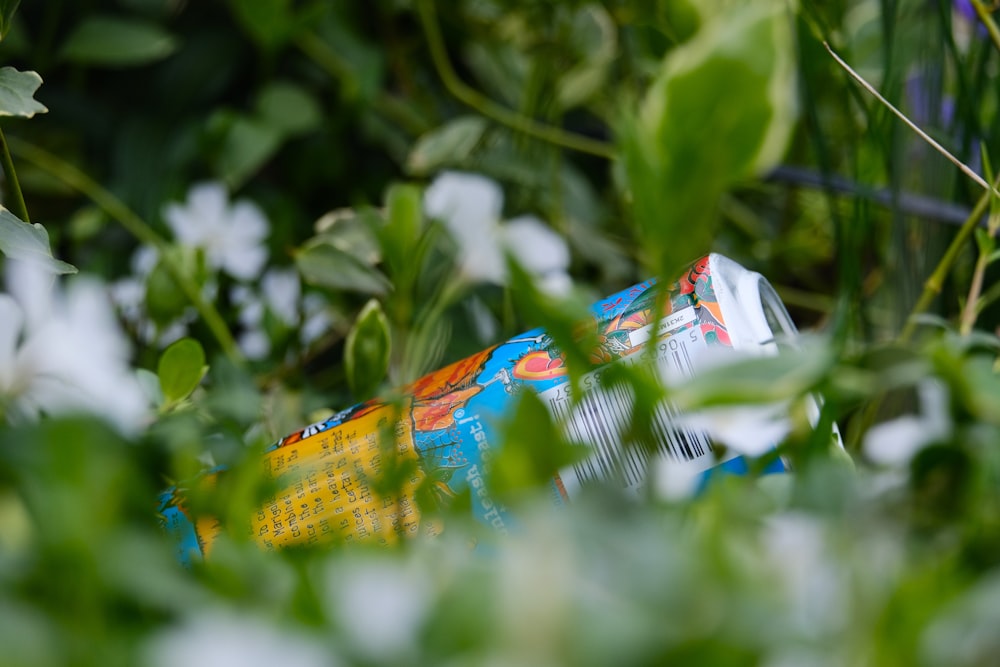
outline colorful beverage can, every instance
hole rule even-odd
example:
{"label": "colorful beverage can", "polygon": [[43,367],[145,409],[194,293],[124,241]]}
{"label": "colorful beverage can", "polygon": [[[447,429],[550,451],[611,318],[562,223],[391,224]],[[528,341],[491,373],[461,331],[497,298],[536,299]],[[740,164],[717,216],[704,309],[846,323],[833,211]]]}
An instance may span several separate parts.
{"label": "colorful beverage can", "polygon": [[[265,550],[337,540],[390,543],[421,531],[433,533],[440,528],[422,519],[416,493],[442,502],[468,491],[475,518],[504,533],[513,519],[485,484],[500,438],[498,423],[511,410],[517,391],[534,390],[572,441],[592,445],[589,457],[552,475],[553,502],[566,502],[589,480],[612,477],[629,490],[641,486],[651,456],[683,461],[697,471],[745,472],[747,463],[735,453],[720,461],[704,433],[680,427],[669,403],[658,406],[652,420],[654,448],[630,448],[621,443],[620,427],[629,418],[632,402],[620,386],[603,386],[599,367],[580,382],[591,390],[573,402],[564,359],[543,329],[535,329],[422,377],[402,390],[402,401],[369,400],[287,436],[267,450],[260,461],[264,477],[277,488],[247,520],[247,531]],[[661,295],[653,280],[642,282],[592,305],[592,322],[599,344],[592,354],[595,365],[612,361],[649,363],[648,355],[635,354],[654,341],[656,363],[684,376],[695,372],[695,359],[714,345],[763,354],[776,354],[778,339],[795,335],[795,327],[777,294],[763,277],[716,253],[692,263]],[[191,516],[182,487],[162,493],[159,511],[164,526],[176,538],[181,561],[209,555],[222,527],[212,516]],[[402,473],[401,482],[388,491],[376,481],[390,468]],[[784,472],[786,463],[775,458],[768,471]],[[196,483],[206,484],[225,472],[214,471]]]}

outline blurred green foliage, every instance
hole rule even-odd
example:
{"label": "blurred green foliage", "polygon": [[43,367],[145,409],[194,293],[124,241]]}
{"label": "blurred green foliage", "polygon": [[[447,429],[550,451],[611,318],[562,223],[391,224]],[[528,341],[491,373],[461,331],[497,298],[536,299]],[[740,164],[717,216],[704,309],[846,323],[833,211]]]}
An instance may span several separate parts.
{"label": "blurred green foliage", "polygon": [[[50,257],[52,273],[79,271],[112,291],[151,410],[138,428],[121,430],[85,413],[13,420],[27,366],[13,351],[31,337],[17,316],[0,328],[0,541],[0,665],[423,664],[985,665],[998,655],[1000,536],[1000,393],[995,234],[995,202],[852,82],[828,55],[824,41],[946,149],[990,179],[1000,141],[999,49],[967,3],[935,0],[692,1],[380,0],[359,4],[311,0],[0,2],[0,96],[5,210],[0,210],[0,248],[7,258]],[[674,492],[669,475],[654,467],[642,498],[597,485],[568,507],[553,508],[543,489],[548,473],[579,455],[533,395],[514,401],[494,482],[523,522],[504,538],[471,522],[467,497],[440,503],[433,476],[414,492],[439,534],[384,548],[339,544],[265,554],[246,535],[246,519],[274,490],[257,465],[265,446],[287,433],[531,327],[546,327],[576,381],[588,370],[594,341],[578,339],[587,303],[652,275],[666,276],[709,250],[723,253],[770,278],[800,326],[817,332],[788,353],[711,370],[674,391],[673,400],[691,410],[785,400],[792,426],[775,453],[794,464],[794,475],[761,475],[767,455],[744,476],[718,479],[694,499]],[[529,269],[510,263],[504,283],[462,275],[461,239],[426,211],[425,188],[444,171],[475,172],[503,186],[495,223],[534,213],[568,243],[573,291],[558,297],[539,289]],[[189,506],[220,518],[225,528],[209,559],[183,569],[155,516],[157,494],[218,464],[229,469],[211,488],[191,486]],[[640,394],[631,430],[640,437],[664,388],[644,374],[617,368],[611,375]],[[380,485],[404,485],[412,466],[394,459]],[[213,183],[233,201],[194,200],[195,184]],[[207,223],[195,231],[169,212],[171,203]],[[831,443],[838,423],[848,448]]]}

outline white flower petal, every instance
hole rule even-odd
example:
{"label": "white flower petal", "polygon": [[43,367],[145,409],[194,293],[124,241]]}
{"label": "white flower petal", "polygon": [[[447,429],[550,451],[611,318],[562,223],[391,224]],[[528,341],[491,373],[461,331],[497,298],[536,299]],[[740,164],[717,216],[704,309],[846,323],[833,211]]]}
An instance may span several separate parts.
{"label": "white flower petal", "polygon": [[234,246],[221,249],[217,266],[236,278],[244,280],[250,280],[260,275],[268,257],[268,251],[263,245],[238,248]]}
{"label": "white flower petal", "polygon": [[502,238],[505,247],[525,270],[536,275],[542,275],[552,272],[564,271],[569,267],[570,259],[569,249],[564,239],[540,220],[532,216],[520,216],[505,223],[502,227]]}
{"label": "white flower petal", "polygon": [[156,667],[214,667],[228,665],[243,667],[274,667],[278,665],[294,665],[298,667],[336,667],[339,663],[315,638],[284,628],[280,629],[255,618],[238,616],[230,612],[211,612],[190,618],[181,626],[162,631],[151,639],[145,647],[146,664]]}
{"label": "white flower petal", "polygon": [[658,457],[654,459],[654,468],[651,472],[654,486],[653,490],[657,498],[669,501],[676,501],[683,500],[693,497],[701,484],[705,466],[696,460],[674,460],[664,457]]}
{"label": "white flower petal", "polygon": [[19,303],[24,316],[25,328],[29,330],[43,325],[48,319],[53,305],[53,287],[56,281],[55,276],[33,261],[17,260],[6,260],[6,280],[9,294]]}
{"label": "white flower petal", "polygon": [[472,323],[477,339],[484,347],[494,343],[499,335],[500,329],[497,319],[482,300],[475,296],[464,303]]}
{"label": "white flower petal", "polygon": [[112,300],[122,313],[126,320],[130,322],[137,322],[141,315],[146,295],[146,288],[144,280],[135,276],[129,276],[109,285]]}
{"label": "white flower petal", "polygon": [[460,270],[463,276],[467,279],[474,282],[485,282],[500,285],[506,284],[508,279],[506,262],[500,242],[495,231],[490,231],[464,244],[460,244],[459,250]]}
{"label": "white flower petal", "polygon": [[928,432],[936,440],[944,439],[951,432],[952,424],[949,408],[949,394],[947,386],[941,381],[933,378],[921,381],[917,387],[921,410]]}
{"label": "white flower petal", "polygon": [[271,311],[281,319],[286,325],[293,326],[299,322],[298,302],[301,296],[301,285],[298,273],[295,269],[271,269],[262,277],[261,286],[265,301]]}
{"label": "white flower petal", "polygon": [[308,345],[317,340],[329,330],[333,323],[333,319],[327,309],[327,303],[324,297],[317,293],[311,292],[305,295],[302,300],[302,306],[304,314],[304,320],[299,330],[299,336],[302,343]]}
{"label": "white flower petal", "polygon": [[739,453],[753,457],[760,456],[770,451],[788,435],[791,429],[791,424],[785,402],[776,404],[728,406],[704,409],[693,413],[681,415],[678,420],[685,428],[704,431],[712,439]]}
{"label": "white flower petal", "polygon": [[479,174],[457,172],[442,172],[431,184],[424,193],[424,208],[427,215],[442,221],[455,236],[461,239],[473,238],[498,224],[502,210],[503,194],[499,184]]}
{"label": "white flower petal", "polygon": [[183,244],[196,247],[202,246],[206,238],[210,237],[222,224],[226,212],[227,190],[222,183],[212,183],[195,184],[189,191],[184,205],[170,204],[165,208],[164,216],[175,237]]}
{"label": "white flower petal", "polygon": [[893,466],[902,466],[908,464],[915,454],[929,444],[933,439],[928,432],[926,423],[920,418],[910,415],[877,424],[869,429],[865,435],[863,443],[863,449],[868,459],[877,464]]}
{"label": "white flower petal", "polygon": [[23,314],[17,303],[8,295],[0,294],[0,395],[5,394],[11,390],[17,373],[16,364],[17,345],[22,332]]}
{"label": "white flower petal", "polygon": [[831,554],[831,548],[822,523],[816,517],[805,514],[789,513],[770,517],[763,532],[764,546],[782,581],[784,592],[789,601],[797,629],[805,636],[814,636],[842,627],[846,620],[847,604],[844,573],[838,566],[838,561]]}
{"label": "white flower petal", "polygon": [[918,384],[917,389],[921,410],[921,416],[907,415],[877,424],[868,430],[862,442],[862,447],[868,459],[877,464],[895,467],[906,466],[920,450],[934,442],[946,439],[950,433],[952,426],[950,414],[948,410],[948,389],[939,379],[925,379]]}
{"label": "white flower petal", "polygon": [[241,333],[238,338],[238,345],[240,349],[247,358],[251,360],[259,360],[264,358],[270,353],[271,347],[270,339],[263,331],[256,329]]}
{"label": "white flower petal", "polygon": [[240,238],[256,243],[263,241],[269,235],[270,227],[269,222],[260,208],[255,204],[246,200],[237,200],[230,210],[228,223],[238,234]]}
{"label": "white flower petal", "polygon": [[50,298],[46,320],[29,324],[17,355],[15,374],[4,393],[16,412],[22,415],[34,415],[41,411],[52,414],[87,412],[102,416],[124,432],[132,432],[141,426],[146,418],[148,406],[144,395],[128,363],[129,347],[119,328],[105,285],[91,279],[76,278],[65,291]]}
{"label": "white flower petal", "polygon": [[145,278],[152,272],[159,260],[159,255],[158,251],[155,247],[148,245],[141,245],[134,253],[131,259],[130,263],[132,270],[137,276]]}
{"label": "white flower petal", "polygon": [[361,651],[374,660],[389,662],[416,647],[417,634],[426,616],[431,591],[427,580],[395,563],[386,560],[372,559],[346,567],[341,563],[330,571],[330,592],[338,619],[345,630],[345,634],[353,640]]}
{"label": "white flower petal", "polygon": [[259,275],[268,257],[268,251],[263,242],[269,232],[270,225],[260,208],[251,202],[242,199],[229,207],[227,191],[222,183],[204,183],[193,186],[184,205],[170,204],[165,209],[164,216],[173,230],[178,241],[185,246],[202,249],[209,265],[214,269],[221,269],[240,280],[248,280]]}
{"label": "white flower petal", "polygon": [[563,297],[569,295],[573,287],[573,282],[568,273],[562,271],[558,271],[542,275],[535,285],[539,290],[548,295],[558,297]]}
{"label": "white flower petal", "polygon": [[186,336],[188,332],[188,323],[182,319],[170,323],[158,331],[154,330],[153,336],[150,340],[154,339],[161,349],[165,348],[174,342]]}

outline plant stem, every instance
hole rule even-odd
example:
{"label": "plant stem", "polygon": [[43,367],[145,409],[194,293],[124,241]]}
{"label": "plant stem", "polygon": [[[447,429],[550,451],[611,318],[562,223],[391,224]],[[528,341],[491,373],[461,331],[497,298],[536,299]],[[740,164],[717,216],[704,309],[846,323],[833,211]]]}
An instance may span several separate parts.
{"label": "plant stem", "polygon": [[989,9],[988,10],[981,0],[971,0],[971,3],[977,15],[985,27],[994,45],[1000,50],[1000,30],[993,18]]}
{"label": "plant stem", "polygon": [[75,166],[39,147],[17,139],[9,144],[15,153],[91,199],[106,214],[117,221],[141,242],[155,247],[169,274],[198,312],[222,348],[229,360],[238,365],[243,365],[243,357],[223,318],[214,305],[204,299],[198,286],[170,256],[168,243],[160,236],[139,216],[117,197]]}
{"label": "plant stem", "polygon": [[513,111],[497,103],[465,84],[459,77],[449,61],[435,13],[433,0],[418,0],[417,5],[419,15],[429,46],[434,67],[448,91],[459,100],[485,116],[522,133],[561,147],[611,160],[617,156],[614,148],[608,143],[566,131],[558,127],[536,121]]}
{"label": "plant stem", "polygon": [[2,161],[2,167],[8,183],[12,202],[12,212],[24,222],[30,223],[28,212],[15,170],[8,143],[2,129],[0,129],[0,161]]}
{"label": "plant stem", "polygon": [[[951,270],[960,253],[974,232],[989,206],[995,188],[1000,186],[1000,178],[988,189],[982,195],[950,244],[932,274],[925,283],[923,291],[911,311],[904,327],[896,339],[899,344],[906,344],[911,340],[918,326],[917,317],[925,312],[942,289],[944,281]],[[882,404],[884,396],[878,395],[869,402],[853,422],[847,437],[847,447],[858,447],[865,432],[871,427]]]}
{"label": "plant stem", "polygon": [[916,317],[925,312],[942,289],[943,284],[959,255],[988,209],[994,189],[1000,184],[999,180],[980,197],[969,216],[962,225],[931,275],[925,283],[923,291],[911,310],[906,324],[898,337],[899,343],[906,343],[911,339],[916,330],[917,324]]}
{"label": "plant stem", "polygon": [[[317,65],[335,79],[341,81],[343,86],[359,86],[357,78],[349,64],[332,49],[329,44],[313,32],[305,32],[295,38],[294,44]],[[399,126],[412,135],[419,135],[431,129],[425,120],[391,95],[380,90],[369,100],[373,109],[384,116],[390,122]]]}
{"label": "plant stem", "polygon": [[989,263],[989,254],[980,253],[977,259],[967,299],[961,314],[959,332],[962,336],[967,336],[971,333],[976,321],[979,311],[978,305],[981,295],[984,281],[985,273]]}

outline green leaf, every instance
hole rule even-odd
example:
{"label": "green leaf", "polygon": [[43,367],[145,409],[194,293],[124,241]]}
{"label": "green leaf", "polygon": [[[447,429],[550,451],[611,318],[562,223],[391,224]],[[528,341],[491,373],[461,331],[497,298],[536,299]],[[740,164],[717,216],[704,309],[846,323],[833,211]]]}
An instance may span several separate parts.
{"label": "green leaf", "polygon": [[795,110],[793,47],[790,18],[783,2],[752,3],[724,14],[703,28],[694,39],[671,52],[665,61],[663,72],[650,91],[642,110],[643,120],[675,183],[699,177],[711,179],[721,186],[728,186],[771,166],[781,157],[794,126]]}
{"label": "green leaf", "polygon": [[302,87],[288,82],[279,81],[268,84],[259,94],[256,104],[257,113],[260,119],[275,129],[286,135],[296,135],[306,133],[318,127],[322,120],[322,111],[314,97]]}
{"label": "green leaf", "polygon": [[499,497],[514,501],[519,497],[524,497],[524,490],[546,488],[559,469],[586,458],[591,452],[590,448],[568,443],[540,398],[532,391],[520,392],[513,410],[503,425],[503,445],[494,459],[487,479],[491,492],[496,493]]}
{"label": "green leaf", "polygon": [[[180,288],[170,270],[166,259],[161,258],[146,279],[145,292],[145,308],[151,319],[160,326],[167,326],[180,318],[190,305],[190,301]],[[174,264],[184,274],[194,279],[197,284],[203,285],[207,277],[203,253],[191,248],[173,246],[166,250]]]}
{"label": "green leaf", "polygon": [[980,255],[986,256],[993,252],[995,245],[995,241],[988,231],[978,226],[974,231],[976,244]]}
{"label": "green leaf", "polygon": [[184,400],[197,388],[207,371],[205,354],[200,342],[190,338],[182,338],[171,345],[164,351],[159,360],[157,373],[165,400],[168,406]]}
{"label": "green leaf", "polygon": [[581,60],[562,74],[557,83],[556,96],[560,109],[568,109],[587,102],[605,89],[611,64],[618,55],[617,32],[614,21],[605,9],[595,4],[583,6],[572,15],[570,33],[573,51],[580,54]]}
{"label": "green leaf", "polygon": [[111,67],[126,67],[143,65],[160,60],[170,55],[178,47],[175,38],[158,25],[149,21],[103,16],[94,16],[84,20],[70,35],[64,45],[60,55],[65,60],[87,65]]}
{"label": "green leaf", "polygon": [[2,67],[0,71],[0,116],[6,116],[30,118],[37,113],[46,113],[48,109],[34,99],[34,95],[42,83],[41,77],[35,72],[31,71],[21,72],[12,67]]}
{"label": "green leaf", "polygon": [[230,0],[228,4],[232,12],[247,34],[261,47],[268,50],[276,49],[286,43],[291,35],[294,23],[290,0]]}
{"label": "green leaf", "polygon": [[417,141],[407,160],[407,169],[417,175],[428,174],[443,166],[460,163],[468,157],[479,143],[488,125],[484,118],[477,116],[464,116],[455,119],[421,136]]}
{"label": "green leaf", "polygon": [[423,222],[421,192],[416,186],[395,184],[390,187],[386,195],[386,211],[387,223],[381,230],[380,238],[387,261],[392,271],[393,276],[397,278],[415,265],[412,254],[418,242]]}
{"label": "green leaf", "polygon": [[73,266],[54,258],[52,254],[48,234],[44,227],[39,224],[29,224],[22,221],[5,208],[0,205],[0,252],[12,259],[25,260],[39,262],[45,269],[58,274],[70,274],[77,273],[77,269]]}
{"label": "green leaf", "polygon": [[355,258],[363,264],[374,265],[381,261],[382,249],[376,231],[382,224],[381,215],[376,209],[367,208],[357,209],[345,208],[329,212],[321,217],[314,225],[319,234],[311,241],[327,243]]}
{"label": "green leaf", "polygon": [[781,157],[796,122],[794,52],[790,17],[782,1],[737,4],[706,21],[691,39],[667,53],[660,74],[647,92],[638,117],[626,120],[620,132],[625,167],[635,208],[634,216],[642,232],[641,243],[652,256],[654,271],[671,271],[688,257],[708,251],[714,238],[715,204],[728,188],[771,167]]}
{"label": "green leaf", "polygon": [[558,81],[556,96],[560,109],[569,109],[584,103],[604,90],[607,80],[610,62],[601,61],[582,63],[569,71]]}
{"label": "green leaf", "polygon": [[730,363],[701,370],[690,380],[671,392],[671,398],[684,409],[708,406],[746,403],[753,404],[779,401],[804,395],[817,387],[834,363],[833,350],[821,341],[802,341],[802,347],[797,349],[784,349],[778,356],[742,358]]}
{"label": "green leaf", "polygon": [[388,369],[391,340],[388,320],[377,299],[370,299],[362,309],[346,339],[345,354],[345,369],[349,386],[358,400],[365,400],[373,395],[384,378]]}
{"label": "green leaf", "polygon": [[333,289],[358,292],[373,295],[382,295],[387,293],[391,286],[385,276],[372,266],[364,264],[356,258],[329,244],[320,240],[308,244],[295,255],[295,262],[304,280],[309,284]]}
{"label": "green leaf", "polygon": [[236,189],[261,168],[277,151],[282,143],[283,131],[259,119],[248,116],[237,115],[232,117],[223,137],[221,150],[217,157],[216,168],[221,176],[232,189]]}
{"label": "green leaf", "polygon": [[20,3],[20,0],[0,0],[0,41],[6,36],[12,25],[13,16]]}

